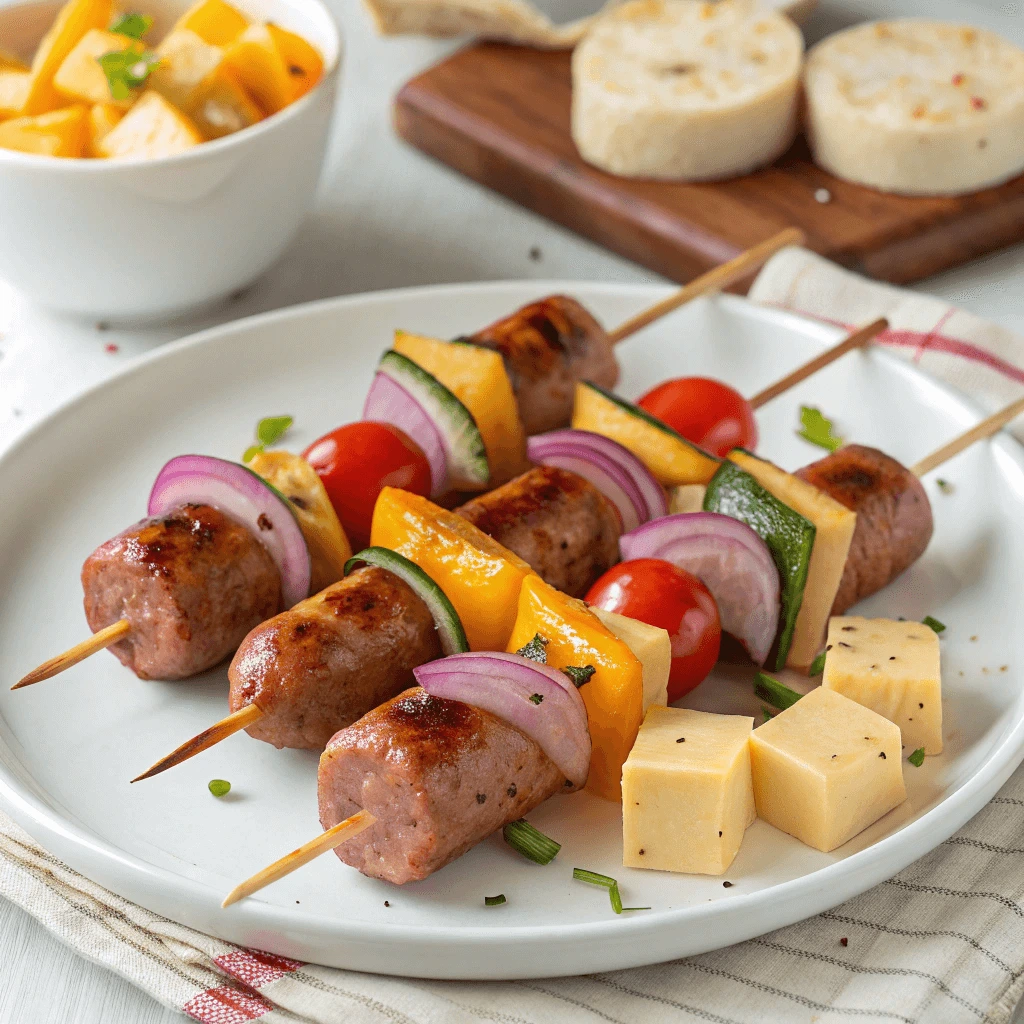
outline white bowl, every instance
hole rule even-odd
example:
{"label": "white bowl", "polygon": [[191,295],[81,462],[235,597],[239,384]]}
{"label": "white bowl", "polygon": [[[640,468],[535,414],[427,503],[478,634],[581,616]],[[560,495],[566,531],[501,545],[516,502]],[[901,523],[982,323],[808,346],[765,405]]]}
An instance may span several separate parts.
{"label": "white bowl", "polygon": [[[323,162],[339,74],[341,42],[337,26],[321,0],[233,0],[253,20],[275,22],[304,36],[319,48],[325,61],[324,78],[311,92],[276,115],[242,131],[172,157],[147,161],[64,159],[28,155],[0,148],[0,275],[38,303],[58,311],[109,320],[168,317],[222,298],[253,280],[276,260],[294,237],[311,205]],[[29,58],[61,4],[42,2],[0,9],[0,36],[6,48]],[[157,18],[151,37],[157,40],[189,5],[187,0],[145,0],[135,6]]]}

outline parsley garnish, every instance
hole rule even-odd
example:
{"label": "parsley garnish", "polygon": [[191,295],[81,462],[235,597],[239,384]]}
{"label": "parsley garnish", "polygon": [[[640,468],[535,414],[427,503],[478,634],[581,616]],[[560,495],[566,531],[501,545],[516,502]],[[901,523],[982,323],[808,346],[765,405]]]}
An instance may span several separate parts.
{"label": "parsley garnish", "polygon": [[950,482],[942,478],[936,479],[936,484],[939,490],[944,494],[948,494],[953,493],[954,487]]}
{"label": "parsley garnish", "polygon": [[592,665],[580,666],[568,666],[562,669],[563,673],[567,675],[577,688],[581,687],[589,681],[595,673],[596,669]]}
{"label": "parsley garnish", "polygon": [[530,702],[538,706],[543,700],[543,695],[538,693],[533,693],[529,698]]}
{"label": "parsley garnish", "polygon": [[265,451],[266,447],[273,445],[282,438],[295,421],[291,415],[281,415],[263,418],[259,421],[256,428],[257,443],[249,447],[244,453],[242,457],[243,462],[248,463],[256,454]]}
{"label": "parsley garnish", "polygon": [[777,679],[763,672],[759,672],[755,675],[754,684],[754,691],[756,696],[773,707],[783,711],[795,704],[803,695],[793,690]]}
{"label": "parsley garnish", "polygon": [[154,19],[150,16],[136,12],[124,13],[111,24],[109,31],[135,39],[141,40],[152,26]]}
{"label": "parsley garnish", "polygon": [[799,436],[811,443],[827,450],[833,452],[844,444],[844,439],[833,433],[833,423],[821,413],[819,409],[807,406],[801,406],[800,413],[801,430],[797,432]]}
{"label": "parsley garnish", "polygon": [[828,653],[822,650],[813,661],[810,667],[809,673],[812,677],[823,673],[827,654]]}
{"label": "parsley garnish", "polygon": [[928,615],[923,618],[922,623],[932,629],[935,633],[940,634],[947,628],[946,625],[930,615]]}
{"label": "parsley garnish", "polygon": [[133,90],[143,85],[153,70],[160,62],[159,56],[151,51],[141,51],[130,46],[124,50],[107,53],[96,58],[106,76],[111,95],[114,100],[121,101],[129,99]]}
{"label": "parsley garnish", "polygon": [[925,751],[923,747],[922,748],[918,748],[908,756],[908,761],[916,767],[921,767],[925,758]]}
{"label": "parsley garnish", "polygon": [[547,660],[546,652],[545,648],[549,641],[537,633],[527,644],[515,652],[518,655],[540,664],[546,664]]}

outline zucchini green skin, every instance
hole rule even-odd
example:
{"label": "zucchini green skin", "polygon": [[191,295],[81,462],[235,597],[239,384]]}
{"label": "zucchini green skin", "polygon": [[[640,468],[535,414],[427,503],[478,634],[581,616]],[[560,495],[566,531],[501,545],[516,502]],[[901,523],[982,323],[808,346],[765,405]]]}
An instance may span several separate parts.
{"label": "zucchini green skin", "polygon": [[816,530],[814,524],[775,497],[742,468],[726,459],[708,484],[703,507],[705,511],[722,513],[747,524],[765,541],[777,566],[781,581],[781,610],[776,669],[783,669],[792,642],[797,616],[801,607]]}

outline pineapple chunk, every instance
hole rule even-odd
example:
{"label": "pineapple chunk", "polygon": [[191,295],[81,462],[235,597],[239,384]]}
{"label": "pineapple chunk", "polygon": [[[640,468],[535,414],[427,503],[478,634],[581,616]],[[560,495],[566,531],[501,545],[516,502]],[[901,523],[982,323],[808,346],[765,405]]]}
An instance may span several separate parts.
{"label": "pineapple chunk", "polygon": [[94,158],[102,156],[100,149],[100,143],[120,121],[124,115],[124,111],[119,107],[111,103],[96,103],[89,110],[87,155]]}
{"label": "pineapple chunk", "polygon": [[0,70],[0,120],[17,116],[23,109],[28,96],[30,81],[30,76],[27,71],[11,70]]}
{"label": "pineapple chunk", "polygon": [[266,27],[283,58],[293,86],[293,102],[308,92],[319,82],[323,72],[323,60],[316,48],[301,36],[268,22]]}
{"label": "pineapple chunk", "polygon": [[72,158],[83,156],[87,133],[87,108],[77,105],[33,117],[19,117],[0,123],[0,147],[33,154]]}
{"label": "pineapple chunk", "polygon": [[284,58],[273,35],[265,25],[251,25],[225,50],[225,65],[236,79],[268,116],[286,107],[293,100],[295,87]]}
{"label": "pineapple chunk", "polygon": [[216,46],[224,47],[235,41],[249,26],[249,21],[239,10],[223,0],[199,0],[179,19],[171,32],[181,29],[188,30],[199,36],[204,42]]}
{"label": "pineapple chunk", "polygon": [[70,100],[94,104],[113,104],[124,110],[131,105],[132,99],[116,100],[112,97],[108,80],[98,59],[106,54],[130,49],[141,54],[145,48],[141,42],[122,35],[97,29],[91,29],[86,33],[61,64],[53,79],[55,89]]}
{"label": "pineapple chunk", "polygon": [[102,158],[153,159],[178,154],[199,145],[203,140],[197,129],[186,116],[155,91],[148,89],[120,122],[100,143],[99,150]]}
{"label": "pineapple chunk", "polygon": [[32,116],[59,108],[67,102],[54,88],[53,77],[82,37],[91,29],[105,29],[112,18],[112,0],[70,0],[59,13],[37,49],[31,68],[29,89],[23,109],[24,114]]}
{"label": "pineapple chunk", "polygon": [[160,58],[160,63],[151,74],[148,87],[163,96],[167,101],[183,111],[188,111],[201,84],[222,65],[224,55],[221,48],[207,43],[196,33],[187,29],[177,29],[167,35],[155,50]]}

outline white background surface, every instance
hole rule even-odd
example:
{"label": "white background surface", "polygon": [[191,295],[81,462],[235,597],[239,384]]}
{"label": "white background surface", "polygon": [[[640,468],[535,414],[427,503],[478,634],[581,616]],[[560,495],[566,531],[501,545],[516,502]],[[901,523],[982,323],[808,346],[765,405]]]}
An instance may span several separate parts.
{"label": "white background surface", "polygon": [[[630,281],[651,280],[653,275],[547,223],[430,162],[397,141],[390,132],[389,99],[405,79],[446,52],[450,45],[423,40],[377,40],[357,0],[332,0],[348,41],[342,95],[320,200],[304,232],[278,266],[233,304],[198,320],[145,330],[97,330],[96,325],[63,322],[26,306],[0,283],[0,447],[63,397],[103,377],[133,355],[206,324],[317,297],[412,284],[505,278],[546,277]],[[119,978],[72,955],[22,911],[0,903],[0,1024],[135,1022],[153,1024],[181,1020]],[[924,288],[1024,334],[1024,303],[1020,302],[1024,250],[1021,246],[926,282]],[[900,0],[900,12],[942,14],[998,29],[1024,45],[1024,3],[992,0],[976,4]],[[896,5],[880,0],[822,0],[823,9],[807,27],[810,40],[854,20],[891,13]]]}

